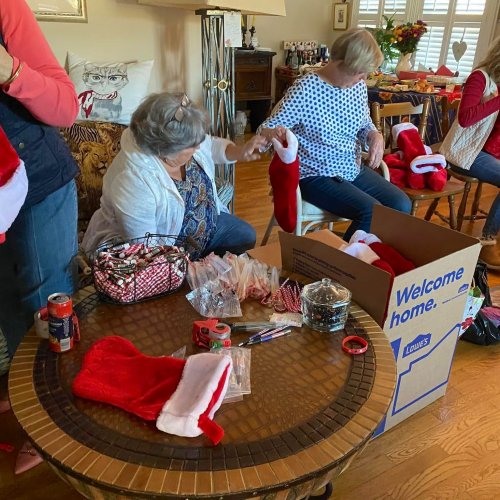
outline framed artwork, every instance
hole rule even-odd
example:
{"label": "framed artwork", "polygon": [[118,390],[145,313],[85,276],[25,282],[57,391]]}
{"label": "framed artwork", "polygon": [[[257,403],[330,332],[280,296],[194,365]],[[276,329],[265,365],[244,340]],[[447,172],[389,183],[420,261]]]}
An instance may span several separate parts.
{"label": "framed artwork", "polygon": [[28,4],[38,20],[47,21],[82,22],[87,22],[86,0],[45,0],[41,1],[35,0],[27,0]]}
{"label": "framed artwork", "polygon": [[348,30],[348,3],[335,3],[333,6],[334,10],[333,11],[333,30]]}

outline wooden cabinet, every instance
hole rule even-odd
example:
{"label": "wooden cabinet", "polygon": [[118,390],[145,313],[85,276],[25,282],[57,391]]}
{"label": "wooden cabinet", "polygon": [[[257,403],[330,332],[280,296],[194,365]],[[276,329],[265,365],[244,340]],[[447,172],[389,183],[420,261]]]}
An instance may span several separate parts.
{"label": "wooden cabinet", "polygon": [[288,88],[294,83],[296,79],[300,76],[298,71],[292,70],[287,67],[280,66],[276,68],[275,73],[275,103],[279,102],[285,93]]}
{"label": "wooden cabinet", "polygon": [[259,126],[270,113],[272,98],[271,88],[272,70],[272,59],[276,53],[268,51],[263,51],[235,50],[235,100],[237,109],[250,109],[250,121],[252,132]]}

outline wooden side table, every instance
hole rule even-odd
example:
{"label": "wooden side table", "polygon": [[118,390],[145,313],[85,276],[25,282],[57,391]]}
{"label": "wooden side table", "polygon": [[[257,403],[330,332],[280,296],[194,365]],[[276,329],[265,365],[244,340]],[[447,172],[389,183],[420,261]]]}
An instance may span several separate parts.
{"label": "wooden side table", "polygon": [[[187,287],[172,295],[134,305],[120,306],[101,302],[90,287],[78,293],[83,300],[75,306],[80,322],[81,340],[72,350],[61,355],[49,350],[48,340],[39,340],[32,328],[16,352],[9,375],[9,394],[14,413],[36,448],[56,472],[86,498],[114,500],[129,498],[149,498],[175,500],[240,500],[246,498],[257,500],[303,498],[337,477],[364,448],[388,409],[394,392],[396,372],[394,356],[387,337],[367,313],[352,303],[345,331],[331,334],[312,331],[308,327],[296,328],[290,336],[252,347],[251,392],[240,401],[222,405],[214,418],[226,430],[223,441],[215,447],[203,436],[187,438],[159,432],[153,422],[146,422],[113,406],[75,397],[70,387],[81,366],[83,356],[94,342],[103,336],[120,334],[133,342],[143,353],[153,356],[169,354],[186,345],[187,355],[200,351],[191,341],[192,320],[201,319],[185,298]],[[343,335],[360,335],[368,341],[368,350],[362,355],[350,356],[341,349]],[[242,305],[243,321],[264,321],[271,312],[257,301],[246,300]],[[248,336],[234,331],[232,338],[236,345]]]}
{"label": "wooden side table", "polygon": [[272,59],[276,53],[275,52],[254,50],[235,50],[235,100],[237,104],[241,103],[244,109],[250,109],[250,124],[253,132],[261,124],[270,112],[272,97],[271,89],[272,67]]}

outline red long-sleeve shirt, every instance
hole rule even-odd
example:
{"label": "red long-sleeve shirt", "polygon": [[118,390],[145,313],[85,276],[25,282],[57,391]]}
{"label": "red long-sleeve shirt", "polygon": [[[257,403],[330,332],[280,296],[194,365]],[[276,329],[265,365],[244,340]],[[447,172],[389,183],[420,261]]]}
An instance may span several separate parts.
{"label": "red long-sleeve shirt", "polygon": [[[461,101],[458,113],[458,122],[463,127],[467,127],[473,125],[489,115],[500,110],[500,94],[486,102],[481,102],[486,85],[486,79],[484,75],[481,71],[473,71],[467,79],[463,88]],[[496,158],[500,160],[500,113],[497,117],[495,124],[483,148],[487,152]],[[497,90],[500,90],[500,88],[497,84]]]}
{"label": "red long-sleeve shirt", "polygon": [[13,68],[17,68],[22,61],[23,66],[19,75],[11,85],[1,87],[1,91],[11,96],[23,104],[35,118],[48,125],[63,127],[68,127],[72,125],[78,113],[78,101],[73,84],[68,76],[55,57],[25,0],[0,0],[0,28],[7,51],[14,59]]}

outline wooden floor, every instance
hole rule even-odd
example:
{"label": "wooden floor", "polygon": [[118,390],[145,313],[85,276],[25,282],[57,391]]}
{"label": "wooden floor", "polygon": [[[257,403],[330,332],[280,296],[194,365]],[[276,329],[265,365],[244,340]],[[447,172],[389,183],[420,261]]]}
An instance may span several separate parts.
{"label": "wooden floor", "polygon": [[[334,499],[469,499],[500,499],[500,345],[485,348],[459,341],[446,396],[437,401],[370,443],[363,454],[357,458],[335,484]],[[18,477],[14,476],[15,453],[10,454],[0,451],[0,499],[39,499],[68,500],[82,498],[54,474],[46,463],[42,464]],[[263,235],[272,211],[272,204],[268,195],[267,172],[268,160],[237,166],[235,213],[253,224],[257,230],[259,243]],[[0,442],[8,441],[19,448],[26,436],[9,411],[0,416]],[[476,236],[480,235],[482,222],[464,223],[463,231]],[[483,207],[489,208],[497,190],[487,187],[482,200]],[[500,273],[490,273],[490,286],[500,285]],[[6,394],[6,376],[0,379],[0,398]],[[421,217],[425,210],[425,206],[418,211]],[[274,231],[271,240],[277,237]],[[438,218],[434,222],[442,224]]]}

